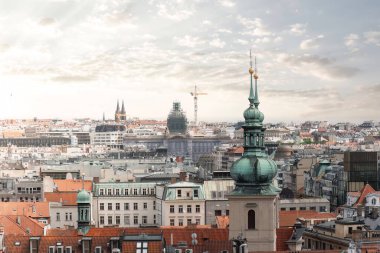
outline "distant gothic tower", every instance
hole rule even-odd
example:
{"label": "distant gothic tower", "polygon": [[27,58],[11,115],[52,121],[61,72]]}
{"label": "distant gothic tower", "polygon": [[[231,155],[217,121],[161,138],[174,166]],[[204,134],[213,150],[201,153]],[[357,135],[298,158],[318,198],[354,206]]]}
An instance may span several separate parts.
{"label": "distant gothic tower", "polygon": [[122,121],[126,121],[126,113],[124,103],[124,101],[122,101],[122,105],[120,115],[120,120]]}
{"label": "distant gothic tower", "polygon": [[120,114],[119,99],[117,102],[117,105],[115,113],[115,121],[118,122],[120,121]]}
{"label": "distant gothic tower", "polygon": [[[265,129],[263,126],[264,114],[258,110],[259,100],[257,86],[258,77],[255,63],[255,70],[252,69],[252,62],[249,70],[250,76],[250,94],[248,99],[250,103],[249,107],[244,112],[245,122],[243,126],[244,132],[244,155],[232,165],[230,172],[231,176],[235,181],[236,188],[228,196],[230,208],[230,215],[229,238],[235,241],[236,248],[241,245],[242,238],[249,248],[243,252],[254,251],[276,251],[276,230],[278,227],[278,209],[277,205],[279,189],[271,183],[276,174],[277,168],[276,163],[265,153],[264,136]],[[253,77],[255,80],[255,93],[253,89]],[[241,252],[237,248],[237,252]]]}

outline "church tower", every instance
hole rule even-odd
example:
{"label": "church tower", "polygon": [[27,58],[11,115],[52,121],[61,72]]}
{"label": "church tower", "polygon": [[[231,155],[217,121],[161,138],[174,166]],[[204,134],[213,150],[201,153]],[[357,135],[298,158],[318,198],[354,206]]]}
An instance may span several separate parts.
{"label": "church tower", "polygon": [[123,99],[122,104],[120,115],[120,120],[122,121],[126,121],[126,113],[124,104],[124,100]]}
{"label": "church tower", "polygon": [[117,105],[115,113],[115,121],[118,122],[120,121],[120,114],[119,99],[117,102]]}
{"label": "church tower", "polygon": [[91,199],[90,195],[84,188],[84,177],[83,175],[82,182],[82,190],[78,192],[77,196],[78,216],[78,229],[82,234],[86,234],[90,228],[91,220]]}
{"label": "church tower", "polygon": [[[243,125],[244,133],[244,155],[232,165],[230,173],[235,182],[235,189],[228,195],[230,210],[230,215],[229,238],[235,242],[236,253],[248,252],[246,248],[244,252],[242,249],[247,246],[249,251],[276,251],[276,230],[278,226],[278,209],[277,205],[279,189],[272,184],[273,179],[277,171],[276,163],[265,153],[264,136],[265,129],[263,126],[264,114],[258,110],[259,103],[259,99],[257,86],[258,76],[255,59],[255,71],[252,67],[252,60],[251,58],[249,71],[250,77],[250,83],[249,106],[244,112],[245,124]],[[253,90],[253,78],[256,84]]]}

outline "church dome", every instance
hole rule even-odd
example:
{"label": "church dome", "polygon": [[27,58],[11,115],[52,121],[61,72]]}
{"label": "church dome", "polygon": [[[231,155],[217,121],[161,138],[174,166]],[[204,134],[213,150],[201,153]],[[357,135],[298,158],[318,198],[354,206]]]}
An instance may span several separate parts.
{"label": "church dome", "polygon": [[276,163],[272,160],[268,158],[264,157],[248,156],[244,156],[235,162],[232,166],[230,172],[231,176],[237,183],[250,184],[267,184],[271,183],[277,172],[277,167]]}
{"label": "church dome", "polygon": [[243,114],[244,117],[246,121],[246,123],[251,123],[255,122],[260,123],[264,121],[264,114],[255,107],[251,106],[245,110]]}
{"label": "church dome", "polygon": [[78,192],[77,199],[77,203],[91,203],[90,196],[90,195],[86,190],[82,190]]}
{"label": "church dome", "polygon": [[181,104],[178,102],[173,102],[173,107],[169,115],[168,114],[167,124],[170,134],[186,134],[187,130],[187,118],[185,114],[182,110],[181,108]]}

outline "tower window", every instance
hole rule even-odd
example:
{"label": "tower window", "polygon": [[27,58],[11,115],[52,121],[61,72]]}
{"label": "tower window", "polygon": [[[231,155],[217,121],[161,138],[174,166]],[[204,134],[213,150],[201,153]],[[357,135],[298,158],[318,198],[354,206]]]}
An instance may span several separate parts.
{"label": "tower window", "polygon": [[255,229],[255,211],[253,210],[249,210],[248,213],[248,229]]}

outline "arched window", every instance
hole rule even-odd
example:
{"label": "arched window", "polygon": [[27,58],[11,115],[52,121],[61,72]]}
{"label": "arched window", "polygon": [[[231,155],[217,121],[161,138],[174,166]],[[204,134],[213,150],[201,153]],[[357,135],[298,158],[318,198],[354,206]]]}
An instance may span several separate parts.
{"label": "arched window", "polygon": [[255,211],[253,210],[249,210],[248,213],[248,229],[255,229]]}
{"label": "arched window", "polygon": [[375,205],[376,205],[376,198],[372,198],[372,204]]}

